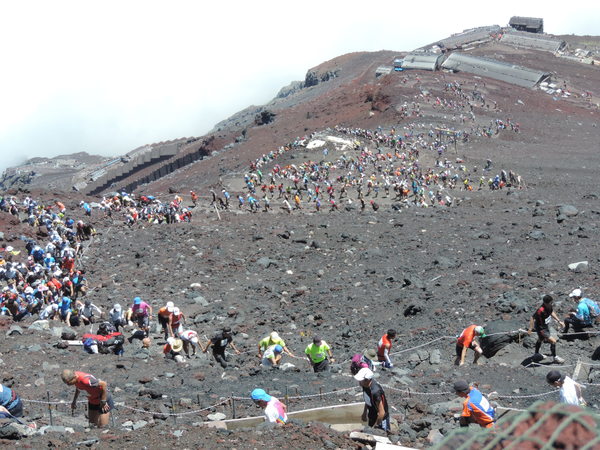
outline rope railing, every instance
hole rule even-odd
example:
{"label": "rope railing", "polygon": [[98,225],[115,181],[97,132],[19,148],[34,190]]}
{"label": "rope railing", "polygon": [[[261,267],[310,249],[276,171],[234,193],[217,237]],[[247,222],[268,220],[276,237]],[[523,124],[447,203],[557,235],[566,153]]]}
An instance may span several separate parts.
{"label": "rope railing", "polygon": [[[169,416],[183,416],[197,414],[226,404],[232,400],[237,401],[241,401],[252,402],[251,397],[231,395],[212,405],[199,409],[178,413],[159,411],[154,411],[130,406],[126,404],[118,404],[117,408],[121,408],[145,414]],[[414,396],[454,396],[454,391],[446,391],[426,392],[413,390],[408,387],[400,388],[395,387],[388,384],[380,383],[387,390],[391,392],[400,394],[405,398],[410,398]],[[360,386],[354,386],[346,388],[338,389],[330,391],[303,395],[285,395],[286,400],[296,400],[320,398],[331,396],[338,396],[344,393],[349,393],[360,390]],[[496,392],[492,392],[494,398],[514,400],[519,399],[531,399],[544,397],[557,394],[559,389],[539,393],[516,395],[500,394]],[[22,398],[24,402],[49,405],[69,405],[72,403],[64,400],[57,401],[49,400],[37,400]],[[580,383],[585,386],[596,387],[600,387],[600,383]],[[87,403],[87,400],[81,400],[76,403]]]}

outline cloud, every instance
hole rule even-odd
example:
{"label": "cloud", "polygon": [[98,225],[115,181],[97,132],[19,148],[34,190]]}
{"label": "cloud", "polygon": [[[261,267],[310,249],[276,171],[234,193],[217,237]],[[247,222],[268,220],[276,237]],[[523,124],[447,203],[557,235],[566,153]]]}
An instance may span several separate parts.
{"label": "cloud", "polygon": [[48,1],[7,2],[2,8],[3,73],[0,79],[0,170],[34,156],[53,156],[81,151],[106,155],[122,154],[144,144],[185,136],[199,136],[211,129],[213,125],[248,105],[266,103],[289,81],[304,79],[307,69],[344,53],[386,49],[404,52],[470,27],[494,24],[505,25],[512,15],[544,16],[547,32],[593,34],[600,20],[600,10],[594,1],[571,2],[569,10],[547,7],[546,1],[519,2],[508,0],[489,8],[482,2],[467,1],[450,4],[383,1],[372,4],[354,0],[343,1],[333,0],[321,3],[261,1],[202,2],[187,0],[172,2],[141,0],[90,2],[58,0]]}

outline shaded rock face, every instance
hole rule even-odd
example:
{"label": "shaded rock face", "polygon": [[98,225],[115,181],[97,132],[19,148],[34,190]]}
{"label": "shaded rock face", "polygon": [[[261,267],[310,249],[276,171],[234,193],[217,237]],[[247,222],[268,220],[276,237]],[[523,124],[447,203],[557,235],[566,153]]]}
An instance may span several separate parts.
{"label": "shaded rock face", "polygon": [[308,87],[315,86],[320,83],[325,82],[337,77],[339,72],[330,70],[320,73],[316,71],[312,70],[307,72],[304,83],[304,88]]}
{"label": "shaded rock face", "polygon": [[274,119],[276,115],[276,114],[270,111],[266,110],[264,110],[257,114],[254,121],[257,126],[264,125],[271,123]]}

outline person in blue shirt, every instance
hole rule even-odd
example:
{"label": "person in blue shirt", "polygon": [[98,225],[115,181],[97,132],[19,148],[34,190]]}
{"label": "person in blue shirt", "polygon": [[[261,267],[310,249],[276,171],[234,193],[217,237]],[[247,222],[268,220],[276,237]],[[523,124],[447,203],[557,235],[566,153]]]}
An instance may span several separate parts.
{"label": "person in blue shirt", "polygon": [[91,216],[91,212],[92,212],[90,205],[86,202],[81,201],[80,206],[85,210],[85,214],[88,216]]}
{"label": "person in blue shirt", "polygon": [[589,308],[584,298],[582,298],[582,293],[581,289],[574,289],[568,296],[576,302],[577,302],[577,309],[570,312],[568,316],[564,320],[565,325],[561,333],[568,333],[570,325],[572,325],[575,332],[579,332],[583,331],[583,328],[592,326],[592,320]]}
{"label": "person in blue shirt", "polygon": [[63,321],[66,321],[68,316],[71,309],[71,305],[72,301],[69,297],[63,296],[61,301],[58,303],[60,319]]}
{"label": "person in blue shirt", "polygon": [[23,406],[22,402],[20,398],[15,392],[15,391],[6,386],[0,384],[0,413],[6,417],[13,418],[23,417]]}

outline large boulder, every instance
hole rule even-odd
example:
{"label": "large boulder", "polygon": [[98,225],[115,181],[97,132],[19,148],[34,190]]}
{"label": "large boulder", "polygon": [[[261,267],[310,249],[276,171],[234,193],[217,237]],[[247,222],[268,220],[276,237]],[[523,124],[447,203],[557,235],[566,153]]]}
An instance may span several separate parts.
{"label": "large boulder", "polygon": [[481,346],[483,351],[483,355],[487,358],[493,357],[498,351],[519,338],[519,334],[518,330],[522,328],[522,324],[520,321],[512,320],[498,320],[488,323],[485,328],[486,337],[481,339]]}

